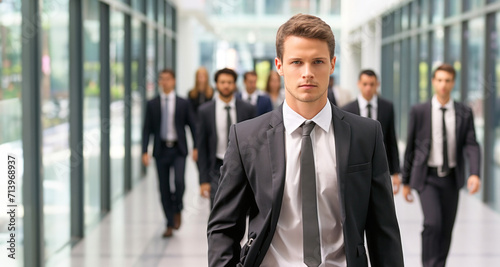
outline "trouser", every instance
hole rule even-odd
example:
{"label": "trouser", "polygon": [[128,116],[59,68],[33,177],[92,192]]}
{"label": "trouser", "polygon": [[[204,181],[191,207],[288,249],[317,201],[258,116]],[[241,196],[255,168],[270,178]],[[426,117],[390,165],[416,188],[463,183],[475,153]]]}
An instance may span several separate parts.
{"label": "trouser", "polygon": [[[177,145],[171,148],[164,148],[160,156],[156,157],[156,164],[158,176],[160,196],[163,210],[167,220],[167,227],[174,227],[174,214],[182,212],[183,206],[183,196],[185,189],[185,183],[184,178],[186,157],[180,155]],[[175,190],[173,193],[170,186],[170,170],[173,166],[174,170],[174,178]]]}
{"label": "trouser", "polygon": [[213,171],[212,169],[211,177],[210,186],[211,184],[210,197],[210,206],[212,210],[214,202],[216,191],[217,193],[220,177],[220,169],[223,164],[223,160],[217,159],[216,160],[215,165]]}
{"label": "trouser", "polygon": [[435,168],[429,168],[429,171],[424,189],[419,192],[419,195],[424,217],[424,222],[422,234],[422,262],[424,267],[441,267],[445,265],[451,242],[451,237],[457,210],[459,195],[459,191],[456,186],[455,177],[455,172],[453,171],[448,175],[444,177],[439,177]]}

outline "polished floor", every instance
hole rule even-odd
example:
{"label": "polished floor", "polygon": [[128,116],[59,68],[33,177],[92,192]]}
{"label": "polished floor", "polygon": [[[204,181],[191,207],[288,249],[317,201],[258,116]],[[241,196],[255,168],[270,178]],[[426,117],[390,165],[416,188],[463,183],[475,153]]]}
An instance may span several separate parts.
{"label": "polished floor", "polygon": [[[164,219],[161,211],[154,166],[150,167],[147,175],[127,196],[116,203],[114,210],[101,221],[99,225],[88,231],[87,236],[72,248],[61,252],[46,265],[50,267],[152,267],[160,266],[175,267],[207,266],[206,222],[208,217],[209,201],[198,196],[197,174],[193,162],[188,160],[186,179],[185,209],[182,215],[182,226],[171,238],[165,239],[161,237],[164,227]],[[474,197],[462,192],[454,233],[454,237],[447,266],[452,267],[473,266],[500,266],[500,214],[494,212]],[[420,207],[417,200],[412,204],[405,203],[400,193],[395,198],[403,242],[405,265],[411,267],[420,266],[420,235],[422,219]]]}

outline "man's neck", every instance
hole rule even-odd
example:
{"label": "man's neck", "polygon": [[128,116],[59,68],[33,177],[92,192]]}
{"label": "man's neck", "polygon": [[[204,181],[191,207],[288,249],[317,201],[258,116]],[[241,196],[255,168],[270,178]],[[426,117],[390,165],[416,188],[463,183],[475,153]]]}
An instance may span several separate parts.
{"label": "man's neck", "polygon": [[366,97],[362,95],[363,99],[364,99],[368,102],[369,102],[373,99],[373,95],[369,97],[368,96]]}
{"label": "man's neck", "polygon": [[219,95],[219,99],[226,103],[232,102],[231,101],[233,97],[233,94],[229,95],[231,96],[226,97],[220,94]]}
{"label": "man's neck", "polygon": [[163,93],[166,95],[170,94],[173,90],[173,89],[174,88],[170,89],[163,88]]}
{"label": "man's neck", "polygon": [[[328,100],[326,97],[323,97],[314,102],[306,102],[296,101],[298,100],[288,102],[287,100],[287,104],[291,107],[290,108],[306,119],[309,120],[315,117],[325,106]],[[285,99],[290,99],[291,97],[287,98]]]}
{"label": "man's neck", "polygon": [[256,93],[256,89],[252,90],[254,91],[250,90],[250,92],[247,88],[246,92],[249,96],[254,95],[252,94]]}
{"label": "man's neck", "polygon": [[449,102],[450,98],[450,96],[445,97],[441,97],[437,95],[436,94],[436,98],[441,105],[443,106]]}

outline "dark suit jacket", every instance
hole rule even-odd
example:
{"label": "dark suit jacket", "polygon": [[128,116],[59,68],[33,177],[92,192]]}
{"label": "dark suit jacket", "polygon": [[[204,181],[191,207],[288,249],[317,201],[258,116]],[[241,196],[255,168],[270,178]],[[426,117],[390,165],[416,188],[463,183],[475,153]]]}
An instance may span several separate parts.
{"label": "dark suit jacket", "polygon": [[[213,170],[214,170],[216,161],[217,138],[216,119],[216,101],[214,100],[205,103],[200,106],[198,113],[197,138],[198,158],[199,170],[200,184],[203,183],[210,182]],[[242,100],[236,98],[236,102],[235,103],[236,107],[237,123],[255,117],[255,107],[252,105]]]}
{"label": "dark suit jacket", "polygon": [[[381,123],[384,139],[384,143],[389,166],[390,174],[400,173],[400,166],[399,153],[397,143],[397,138],[395,132],[395,120],[393,104],[390,102],[380,97],[377,97],[377,120]],[[344,110],[352,113],[358,115],[360,115],[359,103],[357,99],[342,108]]]}
{"label": "dark suit jacket", "polygon": [[[257,118],[231,126],[229,146],[221,170],[221,178],[208,225],[208,250],[209,266],[235,266],[240,260],[240,253],[247,255],[243,266],[259,266],[267,252],[276,229],[282,203],[286,174],[285,132],[281,107]],[[368,267],[364,238],[365,233],[372,266],[403,266],[403,260],[399,228],[395,213],[390,176],[383,146],[382,134],[379,122],[344,112],[332,105],[332,116],[335,138],[339,195],[341,210],[341,221],[343,228],[346,259],[349,267]],[[249,237],[254,239],[252,245],[240,249],[240,243],[245,231],[245,221],[249,214]]]}
{"label": "dark suit jacket", "polygon": [[[161,142],[160,131],[162,118],[161,105],[161,100],[160,95],[147,102],[146,112],[143,129],[142,138],[142,153],[147,153],[150,135],[153,133],[154,137],[153,156],[156,157],[160,155],[161,149]],[[180,97],[176,96],[175,113],[174,117],[176,130],[177,134],[179,150],[182,156],[186,156],[188,152],[187,147],[185,127],[187,125],[189,126],[195,143],[195,122],[194,115],[189,107],[188,101]]]}
{"label": "dark suit jacket", "polygon": [[[423,189],[424,187],[428,169],[427,163],[431,147],[432,139],[431,140],[432,132],[431,128],[432,122],[431,112],[432,108],[431,101],[422,104],[418,104],[412,107],[409,118],[407,142],[403,172],[403,184],[408,184],[413,188],[419,191]],[[468,156],[470,173],[479,176],[480,168],[480,150],[479,145],[476,140],[472,110],[463,104],[454,101],[456,124],[456,159],[455,176],[457,189],[463,187],[465,180],[465,153]]]}
{"label": "dark suit jacket", "polygon": [[[272,102],[269,96],[265,95],[259,95],[257,99],[257,102],[255,107],[256,109],[256,116],[260,116],[260,115],[264,114],[273,110],[273,107]],[[237,98],[242,99],[242,97],[241,93],[238,92],[236,96]]]}

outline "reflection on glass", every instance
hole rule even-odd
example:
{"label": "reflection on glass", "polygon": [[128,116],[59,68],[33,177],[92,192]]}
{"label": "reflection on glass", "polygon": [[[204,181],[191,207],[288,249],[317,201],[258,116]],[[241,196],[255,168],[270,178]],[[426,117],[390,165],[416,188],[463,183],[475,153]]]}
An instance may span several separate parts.
{"label": "reflection on glass", "polygon": [[446,0],[448,6],[447,13],[448,11],[447,16],[453,16],[457,15],[461,13],[462,5],[462,1],[450,0]]}
{"label": "reflection on glass", "polygon": [[[0,259],[0,266],[12,266],[19,267],[23,266],[23,219],[24,209],[22,201],[23,165],[22,126],[21,85],[22,81],[21,50],[22,46],[21,25],[21,6],[17,0],[4,0],[0,5],[0,118],[0,150],[2,153],[10,153],[17,157],[17,166],[16,191],[15,198],[17,206],[16,221],[16,227],[15,231],[8,231],[7,225],[10,218],[6,211],[0,213],[0,235],[0,244],[7,244],[10,234],[14,233],[16,237],[16,259],[14,265],[12,259],[8,258],[5,252]],[[0,204],[4,204],[6,199],[1,199]],[[7,159],[2,158],[2,165]],[[2,183],[5,181],[2,174]],[[5,193],[0,194],[6,197]]]}
{"label": "reflection on glass", "polygon": [[147,2],[147,15],[148,19],[153,20],[154,22],[155,18],[155,13],[156,11],[155,6],[155,2],[158,0],[146,0]]}
{"label": "reflection on glass", "polygon": [[420,77],[419,76],[419,69],[416,69],[420,66],[414,62],[418,62],[419,57],[417,56],[419,55],[418,50],[418,37],[416,36],[412,36],[410,42],[410,61],[413,64],[409,64],[410,68],[410,82],[409,86],[410,90],[409,95],[409,104],[412,105],[418,103],[419,81]]}
{"label": "reflection on glass", "polygon": [[85,224],[87,228],[99,220],[100,210],[100,147],[101,139],[100,104],[100,84],[99,79],[100,71],[99,48],[100,37],[99,4],[99,0],[86,0],[84,3],[84,34],[84,89],[83,120],[84,156],[83,160],[84,166],[84,198]]}
{"label": "reflection on glass", "polygon": [[155,50],[156,45],[155,44],[155,40],[154,36],[156,32],[153,28],[148,28],[147,32],[146,61],[146,98],[149,99],[153,98],[156,94],[156,76],[155,59],[156,55]]}
{"label": "reflection on glass", "polygon": [[401,19],[401,9],[399,9],[394,12],[394,33],[398,33],[401,32],[401,28],[402,24]]}
{"label": "reflection on glass", "polygon": [[43,168],[44,226],[45,256],[46,260],[70,241],[70,170],[69,127],[68,119],[69,115],[69,33],[68,29],[69,25],[68,0],[42,0],[41,4],[43,29],[41,38],[42,46],[41,71],[42,75],[41,82],[41,93],[43,140]]}
{"label": "reflection on glass", "polygon": [[432,5],[432,10],[431,8],[432,14],[432,21],[433,23],[437,23],[442,22],[444,14],[444,0],[433,0],[431,1]]}
{"label": "reflection on glass", "polygon": [[124,189],[124,113],[124,87],[123,78],[124,72],[123,68],[124,30],[124,15],[117,11],[111,9],[110,22],[111,20],[110,33],[110,65],[111,69],[110,76],[111,101],[110,108],[110,146],[111,168],[111,198],[116,199],[123,195]]}
{"label": "reflection on glass", "polygon": [[284,9],[284,0],[265,0],[265,14],[282,14]]}
{"label": "reflection on glass", "polygon": [[139,88],[139,66],[141,43],[141,24],[139,20],[135,19],[132,22],[132,48],[131,67],[132,75],[131,80],[132,84],[131,107],[132,124],[131,135],[131,141],[132,145],[131,149],[132,173],[132,179],[134,185],[141,177],[141,140],[142,118],[142,112],[141,108],[142,98],[140,93],[144,88]]}
{"label": "reflection on glass", "polygon": [[420,25],[423,26],[427,25],[429,21],[429,1],[431,0],[420,0],[420,13],[419,11],[420,17]]}
{"label": "reflection on glass", "polygon": [[485,0],[469,0],[467,1],[468,3],[467,10],[473,10],[483,6],[485,2]]}
{"label": "reflection on glass", "polygon": [[433,70],[443,63],[444,59],[444,30],[442,27],[438,27],[433,33],[433,43],[432,50],[433,48],[432,57],[432,70]]}
{"label": "reflection on glass", "polygon": [[410,5],[407,5],[402,8],[401,22],[402,30],[407,30],[409,28],[410,10]]}
{"label": "reflection on glass", "polygon": [[428,76],[429,71],[428,56],[429,58],[428,51],[428,35],[425,33],[420,35],[420,47],[418,72],[419,74],[419,92],[418,96],[419,102],[423,102],[427,101],[428,97],[429,79],[429,74]]}
{"label": "reflection on glass", "polygon": [[[393,96],[392,98],[395,110],[400,111],[401,109],[401,65],[400,67],[401,59],[401,44],[400,42],[396,42],[395,44],[394,42],[393,59]],[[396,132],[399,136],[400,134],[399,128],[397,128],[396,126]]]}
{"label": "reflection on glass", "polygon": [[485,25],[484,18],[481,17],[473,20],[470,20],[468,26],[469,40],[467,49],[468,61],[468,74],[467,95],[466,103],[472,108],[474,116],[474,120],[476,132],[476,136],[479,143],[483,148],[484,142],[484,110],[483,106],[484,102],[484,94],[483,90],[484,86],[487,86],[487,82],[484,79],[484,30]]}
{"label": "reflection on glass", "polygon": [[461,100],[461,68],[462,70],[461,61],[462,63],[461,56],[461,49],[462,45],[461,38],[461,24],[457,24],[449,27],[449,39],[448,43],[449,47],[446,48],[448,58],[446,59],[447,63],[453,65],[456,71],[455,87],[451,94],[453,99],[457,100]]}
{"label": "reflection on glass", "polygon": [[165,68],[166,66],[164,61],[165,57],[165,46],[164,42],[165,42],[166,35],[160,32],[158,36],[158,42],[157,57],[156,55],[158,65],[156,70],[160,70]]}
{"label": "reflection on glass", "polygon": [[415,28],[418,27],[419,19],[419,14],[420,12],[419,7],[420,9],[419,2],[417,1],[413,1],[410,5],[410,26],[411,28]]}

